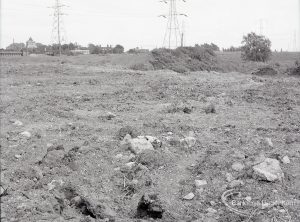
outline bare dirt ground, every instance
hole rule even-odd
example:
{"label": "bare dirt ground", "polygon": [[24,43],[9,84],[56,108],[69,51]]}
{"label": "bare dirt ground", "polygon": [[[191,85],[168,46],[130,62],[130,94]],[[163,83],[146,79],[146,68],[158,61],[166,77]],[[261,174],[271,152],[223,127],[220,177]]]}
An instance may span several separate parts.
{"label": "bare dirt ground", "polygon": [[[159,221],[295,221],[300,221],[300,78],[284,75],[262,77],[239,73],[197,72],[182,74],[169,71],[135,71],[127,68],[131,66],[115,57],[115,64],[110,64],[110,57],[82,57],[38,57],[2,58],[1,65],[1,221],[131,221],[153,221],[149,218],[137,219],[138,202],[145,193],[157,193],[160,200],[157,207],[163,214]],[[153,136],[162,141],[162,146],[148,156],[134,155],[120,144],[122,137],[119,130],[129,125],[135,134]],[[253,176],[252,167],[256,159],[263,156],[279,160],[285,177],[282,181],[268,182]],[[233,212],[222,201],[221,197],[224,192],[231,189],[241,192],[240,196],[234,197],[249,201],[234,207],[244,214]],[[195,143],[181,143],[188,136],[195,138]],[[207,181],[207,185],[195,184],[195,180]],[[286,155],[291,163],[283,160]],[[136,162],[133,167],[127,162]],[[285,202],[280,204],[272,204],[277,201]]]}

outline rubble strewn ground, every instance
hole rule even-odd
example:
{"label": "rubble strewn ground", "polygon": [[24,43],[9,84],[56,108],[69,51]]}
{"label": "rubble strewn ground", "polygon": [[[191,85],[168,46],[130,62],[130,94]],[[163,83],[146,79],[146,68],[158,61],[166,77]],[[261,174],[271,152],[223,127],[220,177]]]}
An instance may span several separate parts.
{"label": "rubble strewn ground", "polygon": [[[300,221],[300,78],[280,72],[274,76],[252,76],[249,64],[235,64],[223,70],[236,68],[249,71],[224,73],[203,71],[182,74],[171,71],[139,71],[129,69],[133,62],[125,56],[124,61],[118,54],[116,58],[91,56],[67,57],[37,57],[3,58],[1,65],[1,221],[114,221],[118,222],[145,221],[229,221]],[[285,71],[287,64],[294,64],[294,53],[290,60],[286,59],[278,65]]]}

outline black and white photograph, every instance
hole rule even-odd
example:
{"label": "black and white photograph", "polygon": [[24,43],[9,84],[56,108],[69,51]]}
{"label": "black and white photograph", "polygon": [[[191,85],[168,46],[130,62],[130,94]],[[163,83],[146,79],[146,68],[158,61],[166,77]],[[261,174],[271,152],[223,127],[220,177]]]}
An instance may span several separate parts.
{"label": "black and white photograph", "polygon": [[40,0],[0,0],[0,219],[4,222],[300,222],[300,0]]}

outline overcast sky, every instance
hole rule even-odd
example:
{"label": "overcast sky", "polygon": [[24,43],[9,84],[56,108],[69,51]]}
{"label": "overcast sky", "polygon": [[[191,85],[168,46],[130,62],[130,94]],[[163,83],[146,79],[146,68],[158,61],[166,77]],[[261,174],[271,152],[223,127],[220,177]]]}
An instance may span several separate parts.
{"label": "overcast sky", "polygon": [[[263,34],[272,40],[272,49],[294,50],[294,43],[296,38],[298,50],[300,49],[300,23],[299,15],[300,11],[299,0],[189,0],[185,3],[178,0],[178,11],[189,15],[184,20],[186,37],[185,41],[186,45],[209,43],[213,42],[221,47],[239,46],[243,35],[252,31],[259,33],[261,23]],[[67,42],[77,42],[82,45],[90,43],[106,45],[122,44],[127,49],[135,47],[153,48],[162,46],[166,23],[166,19],[157,16],[167,13],[168,9],[167,5],[159,2],[158,0],[60,0],[67,5],[63,10],[67,15],[63,18]],[[53,18],[51,17],[52,9],[47,7],[54,5],[54,0],[1,0],[1,46],[5,47],[13,42],[24,42],[31,36],[35,41],[47,44],[51,43]],[[180,18],[180,26],[182,26],[183,18]]]}

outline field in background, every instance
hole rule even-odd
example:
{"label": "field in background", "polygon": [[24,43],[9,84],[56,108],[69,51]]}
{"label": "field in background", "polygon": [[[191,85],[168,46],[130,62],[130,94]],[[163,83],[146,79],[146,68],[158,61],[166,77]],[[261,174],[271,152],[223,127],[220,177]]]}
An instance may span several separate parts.
{"label": "field in background", "polygon": [[[151,192],[158,194],[164,211],[162,222],[192,221],[215,222],[267,221],[274,215],[287,218],[290,214],[292,221],[300,221],[300,205],[293,201],[300,199],[300,78],[286,75],[268,76],[255,76],[248,74],[263,64],[242,62],[238,53],[218,53],[219,66],[229,73],[209,72],[191,72],[182,74],[166,70],[139,71],[130,69],[147,63],[152,59],[150,54],[136,55],[125,55],[53,57],[41,56],[1,58],[1,186],[5,191],[1,199],[1,221],[53,221],[57,222],[102,221],[130,222],[139,220],[134,218],[139,201],[143,194]],[[138,134],[154,136],[162,141],[162,146],[153,153],[135,156],[121,145],[119,129],[129,126]],[[255,205],[246,205],[239,208],[254,215],[245,217],[232,213],[221,201],[221,195],[228,189],[241,190],[242,198],[251,197],[254,203],[273,203],[277,200],[293,203],[284,207],[265,208],[259,216]],[[259,180],[252,175],[251,164],[262,156],[278,159],[285,176],[283,181],[273,183]],[[294,64],[299,54],[287,53],[277,53],[269,63],[283,69]],[[190,146],[181,141],[193,136],[196,142]],[[244,169],[237,171],[231,167],[237,162],[244,165]],[[207,184],[200,187],[195,185],[195,180],[206,180]],[[289,156],[290,164],[282,164],[283,156]],[[195,195],[190,201],[183,198],[190,193]],[[130,169],[128,162],[136,162],[136,166]],[[215,112],[207,112],[211,106],[215,106]]]}

